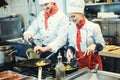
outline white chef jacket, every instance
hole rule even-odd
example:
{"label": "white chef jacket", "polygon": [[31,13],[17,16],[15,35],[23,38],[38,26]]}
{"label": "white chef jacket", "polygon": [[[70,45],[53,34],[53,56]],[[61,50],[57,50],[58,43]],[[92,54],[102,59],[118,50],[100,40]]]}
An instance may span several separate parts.
{"label": "white chef jacket", "polygon": [[[91,22],[86,19],[85,18],[86,21],[82,28],[80,29],[81,37],[82,42],[80,42],[81,50],[83,52],[85,52],[88,46],[95,43],[99,43],[103,45],[104,48],[104,41],[101,31],[100,26],[98,24]],[[76,51],[78,51],[76,43],[76,39],[77,31],[76,24],[75,24],[72,22],[70,22],[68,33],[68,37],[69,45],[70,46],[74,47]]]}
{"label": "white chef jacket", "polygon": [[[67,30],[69,24],[69,20],[67,16],[62,12],[61,12],[59,9],[56,13],[48,18],[48,27],[46,30],[45,27],[44,21],[45,23],[44,15],[44,11],[42,11],[39,15],[36,20],[35,19],[29,27],[28,30],[24,32],[24,34],[28,34],[28,33],[34,36],[34,38],[36,34],[37,35],[37,39],[41,39],[42,40],[42,44],[49,46],[52,50],[50,51],[53,52],[57,52],[57,50],[66,44],[67,36],[67,32],[68,28]],[[38,34],[40,35],[38,38]]]}

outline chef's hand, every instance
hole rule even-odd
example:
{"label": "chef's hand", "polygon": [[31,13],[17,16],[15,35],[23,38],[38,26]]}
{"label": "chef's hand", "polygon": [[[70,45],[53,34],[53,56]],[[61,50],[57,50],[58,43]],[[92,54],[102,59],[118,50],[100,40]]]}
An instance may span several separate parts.
{"label": "chef's hand", "polygon": [[73,57],[73,54],[71,50],[69,48],[67,51],[67,55],[66,56],[69,63]]}
{"label": "chef's hand", "polygon": [[35,46],[34,48],[34,52],[40,51],[38,52],[43,53],[51,50],[51,48],[47,46],[45,47],[39,46]]}
{"label": "chef's hand", "polygon": [[25,40],[28,42],[30,41],[28,40],[32,38],[33,39],[34,39],[31,34],[27,34],[23,35]]}
{"label": "chef's hand", "polygon": [[91,54],[92,53],[93,53],[96,48],[96,44],[91,44],[86,50],[84,56],[87,55]]}

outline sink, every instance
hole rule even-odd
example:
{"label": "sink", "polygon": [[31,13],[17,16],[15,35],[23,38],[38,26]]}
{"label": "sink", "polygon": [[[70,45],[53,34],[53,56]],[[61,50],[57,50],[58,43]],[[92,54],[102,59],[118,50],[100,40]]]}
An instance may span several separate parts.
{"label": "sink", "polygon": [[120,74],[111,72],[103,71],[99,71],[98,69],[97,73],[91,72],[90,70],[86,69],[82,70],[78,70],[78,71],[67,76],[66,75],[66,80],[120,80]]}

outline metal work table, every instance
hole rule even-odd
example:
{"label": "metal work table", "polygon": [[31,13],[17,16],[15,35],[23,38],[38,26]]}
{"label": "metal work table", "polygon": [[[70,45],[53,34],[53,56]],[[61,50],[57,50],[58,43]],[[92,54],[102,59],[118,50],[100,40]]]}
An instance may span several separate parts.
{"label": "metal work table", "polygon": [[120,74],[110,72],[97,70],[97,71],[95,74],[94,72],[89,70],[86,68],[79,70],[65,77],[67,78],[64,80],[120,80]]}
{"label": "metal work table", "polygon": [[[101,56],[105,56],[109,57],[120,58],[120,46],[113,46],[113,51],[111,46],[111,48],[106,48],[102,51],[100,53]],[[112,51],[109,51],[110,50]]]}

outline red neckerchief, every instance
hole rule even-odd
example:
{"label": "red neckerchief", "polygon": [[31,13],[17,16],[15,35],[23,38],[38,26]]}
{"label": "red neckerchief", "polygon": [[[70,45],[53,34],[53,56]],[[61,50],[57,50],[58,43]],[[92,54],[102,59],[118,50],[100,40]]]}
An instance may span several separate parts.
{"label": "red neckerchief", "polygon": [[78,50],[78,52],[81,52],[80,43],[81,41],[82,43],[80,30],[82,28],[85,23],[85,18],[83,18],[80,24],[81,25],[76,24],[77,32],[76,38],[76,42]]}
{"label": "red neckerchief", "polygon": [[45,26],[45,29],[47,29],[48,25],[48,19],[51,15],[55,14],[58,10],[56,3],[53,8],[51,10],[49,14],[45,12],[44,12],[45,24],[44,22]]}

